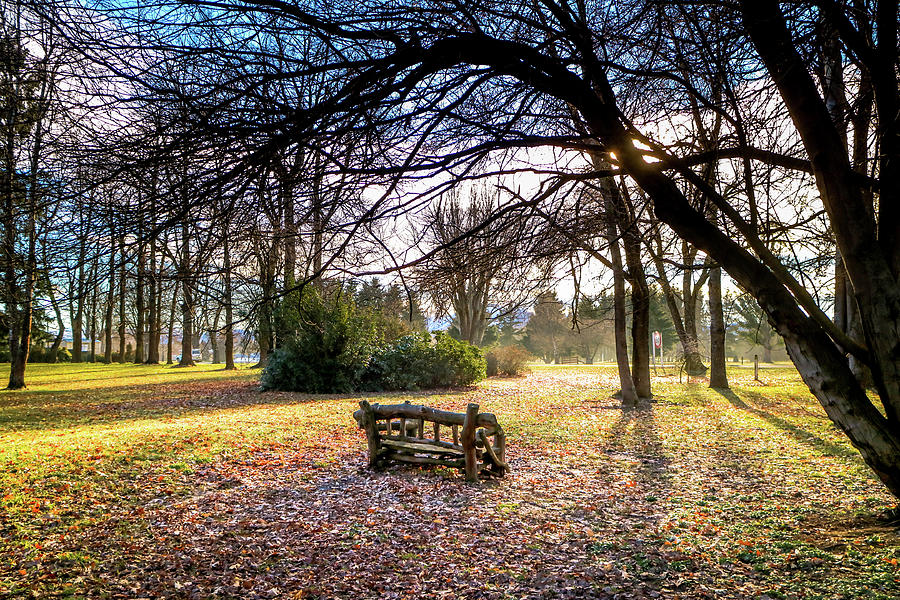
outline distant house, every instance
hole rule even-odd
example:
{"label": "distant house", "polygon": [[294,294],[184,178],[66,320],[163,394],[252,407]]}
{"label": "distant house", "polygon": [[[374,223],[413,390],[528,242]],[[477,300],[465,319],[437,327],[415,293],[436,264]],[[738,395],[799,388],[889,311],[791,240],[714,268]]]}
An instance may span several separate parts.
{"label": "distant house", "polygon": [[[61,348],[72,350],[74,349],[74,343],[71,336],[64,336],[64,337],[61,343]],[[91,342],[89,338],[82,340],[82,352],[90,352]],[[95,345],[98,353],[103,354],[103,340],[95,340]],[[115,343],[112,348],[116,348]]]}

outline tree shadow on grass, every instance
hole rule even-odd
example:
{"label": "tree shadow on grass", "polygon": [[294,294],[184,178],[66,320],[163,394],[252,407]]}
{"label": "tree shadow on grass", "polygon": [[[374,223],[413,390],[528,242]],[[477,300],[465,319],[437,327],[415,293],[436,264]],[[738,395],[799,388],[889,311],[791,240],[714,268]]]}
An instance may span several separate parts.
{"label": "tree shadow on grass", "polygon": [[607,438],[607,454],[638,462],[634,472],[637,479],[651,486],[654,492],[662,492],[669,488],[670,470],[670,460],[665,454],[652,407],[638,409],[623,409],[619,417],[609,430]]}
{"label": "tree shadow on grass", "polygon": [[669,567],[657,550],[663,544],[659,532],[668,511],[669,500],[677,483],[669,456],[665,452],[657,422],[657,412],[652,408],[623,409],[604,437],[607,467],[604,468],[608,498],[599,500],[605,505],[602,521],[599,526],[604,532],[603,536],[593,543],[590,552],[625,572],[641,571],[652,578],[663,577]]}
{"label": "tree shadow on grass", "polygon": [[[729,389],[711,388],[735,407],[755,415],[779,429],[791,435],[794,439],[811,447],[825,455],[856,459],[860,456],[853,450],[822,438],[801,427],[796,425],[785,419],[765,410],[748,404]],[[744,391],[744,395],[749,398],[758,400],[764,398],[759,394]]]}
{"label": "tree shadow on grass", "polygon": [[220,390],[202,390],[199,382],[193,386],[187,385],[173,390],[160,383],[160,389],[154,393],[154,385],[125,385],[92,390],[58,391],[29,391],[17,396],[0,399],[0,432],[15,432],[47,430],[111,424],[142,419],[175,418],[216,411],[245,408],[250,406],[301,403],[306,399],[287,401],[282,398],[268,398],[245,385],[233,388],[233,393],[224,396]]}
{"label": "tree shadow on grass", "polygon": [[[196,380],[175,382],[163,381],[146,384],[125,383],[100,387],[90,390],[28,390],[12,395],[0,396],[0,432],[40,431],[88,425],[93,426],[143,419],[162,418],[177,418],[218,411],[239,410],[254,406],[272,406],[302,404],[327,401],[356,400],[374,397],[386,404],[402,403],[406,399],[418,402],[432,396],[449,397],[465,396],[473,388],[462,388],[385,393],[365,392],[346,394],[311,394],[287,392],[260,392],[256,382],[241,380],[224,380],[213,377],[201,377]],[[352,409],[345,417],[351,420]]]}

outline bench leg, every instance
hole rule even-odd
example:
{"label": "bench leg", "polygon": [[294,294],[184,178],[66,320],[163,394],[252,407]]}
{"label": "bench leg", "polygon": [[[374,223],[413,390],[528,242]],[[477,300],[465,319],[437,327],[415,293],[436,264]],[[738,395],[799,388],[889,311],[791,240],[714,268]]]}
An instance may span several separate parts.
{"label": "bench leg", "polygon": [[477,425],[477,420],[479,404],[470,403],[467,408],[461,438],[461,443],[463,447],[465,462],[465,467],[466,481],[475,482],[479,481],[478,470],[478,466],[475,443],[475,436]]}
{"label": "bench leg", "polygon": [[361,400],[360,405],[363,412],[363,426],[367,437],[369,458],[368,459],[368,466],[371,468],[375,467],[378,461],[380,448],[380,440],[375,421],[375,414],[367,400]]}

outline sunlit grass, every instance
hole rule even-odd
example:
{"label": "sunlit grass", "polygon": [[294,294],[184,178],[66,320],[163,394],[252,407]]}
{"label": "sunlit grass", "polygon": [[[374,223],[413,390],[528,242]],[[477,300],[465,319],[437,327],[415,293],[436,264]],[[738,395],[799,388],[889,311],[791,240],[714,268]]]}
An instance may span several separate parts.
{"label": "sunlit grass", "polygon": [[[255,377],[260,371],[244,368],[234,371],[225,371],[222,364],[208,364],[202,363],[192,367],[183,368],[172,365],[149,365],[86,363],[75,364],[71,363],[45,364],[36,363],[28,365],[26,375],[27,389],[19,392],[2,391],[0,402],[9,401],[8,395],[33,393],[72,392],[83,390],[95,391],[112,388],[124,388],[169,383],[190,382]],[[0,381],[7,382],[9,375],[9,363],[2,363],[0,367]]]}
{"label": "sunlit grass", "polygon": [[[857,518],[869,523],[893,502],[843,435],[831,423],[791,366],[766,367],[754,382],[752,365],[728,365],[732,391],[710,390],[706,381],[689,379],[669,368],[654,375],[654,401],[649,410],[630,414],[615,408],[616,372],[614,366],[533,366],[529,377],[486,380],[473,389],[430,393],[367,395],[371,402],[390,403],[408,401],[459,411],[470,401],[497,415],[507,433],[511,461],[561,462],[577,472],[596,473],[606,481],[596,495],[603,503],[636,502],[630,510],[656,513],[659,544],[668,543],[692,561],[738,561],[771,580],[772,596],[811,591],[805,573],[821,564],[844,574],[833,584],[815,584],[818,592],[887,599],[896,587],[900,549],[892,538],[866,543],[871,533],[854,533]],[[15,566],[40,556],[44,538],[64,532],[73,539],[112,512],[124,514],[150,500],[190,494],[197,472],[208,466],[260,455],[258,469],[286,454],[309,457],[310,467],[327,469],[365,451],[364,439],[350,416],[362,396],[315,396],[257,391],[258,370],[226,372],[211,364],[185,369],[162,366],[84,365],[32,365],[27,390],[0,394],[0,524],[7,533],[0,547],[0,585],[9,584]],[[91,560],[72,548],[64,563],[75,565]],[[498,515],[512,512],[518,500],[496,502]],[[572,509],[583,510],[583,501],[572,498]],[[122,527],[139,527],[139,521],[125,519]],[[634,557],[634,569],[649,568]],[[517,486],[517,473],[505,485]]]}

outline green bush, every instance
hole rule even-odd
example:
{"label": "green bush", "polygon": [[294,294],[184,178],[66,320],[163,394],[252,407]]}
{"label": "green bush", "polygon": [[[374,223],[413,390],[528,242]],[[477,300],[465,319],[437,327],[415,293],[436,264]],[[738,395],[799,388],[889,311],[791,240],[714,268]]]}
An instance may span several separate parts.
{"label": "green bush", "polygon": [[[117,351],[113,351],[111,354],[111,363],[129,362],[133,362],[134,353],[129,344],[126,349],[124,362],[120,360],[120,353]],[[97,358],[98,362],[105,362],[102,359],[103,355],[98,352]]]}
{"label": "green bush", "polygon": [[384,344],[373,353],[365,377],[364,388],[372,391],[393,390],[412,390],[421,387],[424,374],[430,370],[432,361],[432,350],[430,336],[427,332],[402,336],[392,343]]}
{"label": "green bush", "polygon": [[[28,363],[44,363],[51,362],[52,357],[50,353],[50,349],[35,345],[32,345],[29,351]],[[57,362],[71,362],[71,352],[65,348],[59,348],[57,354]],[[9,362],[11,358],[7,349],[0,353],[0,362]]]}
{"label": "green bush", "polygon": [[405,390],[470,385],[485,378],[485,360],[479,349],[465,342],[456,340],[443,332],[437,332],[432,343],[431,334],[425,333],[403,336],[394,343],[381,348],[373,354],[366,377],[366,388],[373,391],[390,390]]}
{"label": "green bush", "polygon": [[292,333],[282,346],[272,354],[261,377],[261,388],[316,393],[345,393],[361,390],[400,390],[469,385],[485,378],[485,359],[478,348],[456,340],[441,332],[434,335],[424,332],[405,335],[390,342],[390,334],[379,327],[381,322],[372,311],[357,308],[347,294],[337,293],[325,299],[312,289],[306,289],[291,310],[283,310],[280,315],[284,327]]}
{"label": "green bush", "polygon": [[469,385],[481,380],[486,376],[486,361],[480,349],[466,342],[454,339],[449,335],[443,332],[436,332],[434,345],[435,361],[431,370],[431,387],[437,387]]}
{"label": "green bush", "polygon": [[[56,357],[56,362],[71,362],[72,358],[71,350],[62,347],[57,350]],[[39,362],[50,362],[53,358],[51,355],[49,348],[41,348]],[[34,359],[32,350],[32,354],[29,358],[30,361],[38,362],[39,361]]]}
{"label": "green bush", "polygon": [[295,335],[286,341],[284,346],[272,354],[261,377],[261,388],[318,393],[344,393],[359,389],[371,358],[376,338],[374,328],[364,313],[356,310],[355,306],[339,293],[330,299],[323,299],[314,289],[306,288],[300,298],[298,309],[291,316],[296,321],[290,325]]}
{"label": "green bush", "polygon": [[486,364],[486,376],[491,377],[498,375],[498,358],[495,349],[491,349],[485,354]]}
{"label": "green bush", "polygon": [[492,349],[487,355],[488,373],[489,376],[497,375],[512,376],[517,376],[527,372],[527,362],[533,357],[524,347],[513,344]]}

